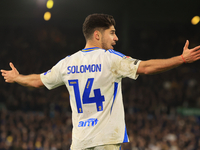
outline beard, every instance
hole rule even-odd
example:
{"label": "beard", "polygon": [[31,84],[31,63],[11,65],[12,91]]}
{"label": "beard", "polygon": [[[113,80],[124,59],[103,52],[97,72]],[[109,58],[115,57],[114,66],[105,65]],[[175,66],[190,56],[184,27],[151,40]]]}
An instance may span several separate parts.
{"label": "beard", "polygon": [[101,45],[102,45],[102,49],[103,49],[107,50],[111,48],[108,48],[107,44],[104,42],[102,42]]}
{"label": "beard", "polygon": [[102,49],[109,50],[109,49],[113,49],[113,46],[111,44],[110,47],[108,43],[103,37],[102,39],[102,44],[101,42]]}

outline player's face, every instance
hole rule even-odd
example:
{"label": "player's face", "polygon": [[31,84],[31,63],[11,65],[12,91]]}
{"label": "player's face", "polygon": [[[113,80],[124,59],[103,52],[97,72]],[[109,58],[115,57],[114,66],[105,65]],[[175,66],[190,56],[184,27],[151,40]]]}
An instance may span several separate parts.
{"label": "player's face", "polygon": [[116,35],[114,26],[112,26],[108,29],[104,30],[104,32],[102,34],[101,42],[102,48],[106,50],[111,49],[113,49],[113,46],[116,45],[117,40],[118,42],[118,37]]}

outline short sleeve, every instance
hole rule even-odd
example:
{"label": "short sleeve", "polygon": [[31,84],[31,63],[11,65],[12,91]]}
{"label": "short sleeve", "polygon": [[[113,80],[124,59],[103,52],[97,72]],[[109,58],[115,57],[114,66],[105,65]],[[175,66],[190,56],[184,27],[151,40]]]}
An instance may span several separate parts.
{"label": "short sleeve", "polygon": [[126,58],[128,57],[123,57],[125,58],[122,58],[120,62],[117,62],[118,69],[117,70],[118,75],[120,75],[123,77],[121,78],[128,77],[136,80],[137,79],[139,75],[138,76],[137,71],[140,61],[141,63],[141,60],[130,58],[132,57]]}
{"label": "short sleeve", "polygon": [[142,60],[135,59],[128,56],[126,56],[120,53],[113,50],[111,52],[111,62],[112,62],[111,66],[111,70],[114,76],[116,76],[116,78],[121,78],[128,77],[132,79],[137,79],[139,75],[137,74],[137,70],[139,65],[141,61]]}
{"label": "short sleeve", "polygon": [[46,87],[50,90],[51,89],[53,89],[59,86],[64,85],[64,83],[62,79],[61,72],[60,74],[62,67],[63,62],[64,64],[64,59],[62,59],[62,60],[58,62],[55,66],[52,67],[52,69],[44,73],[40,74],[40,76],[41,80]]}

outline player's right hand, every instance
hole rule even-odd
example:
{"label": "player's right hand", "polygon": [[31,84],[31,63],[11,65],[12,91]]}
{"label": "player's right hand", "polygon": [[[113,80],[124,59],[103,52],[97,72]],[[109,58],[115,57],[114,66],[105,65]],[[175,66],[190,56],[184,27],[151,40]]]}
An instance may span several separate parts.
{"label": "player's right hand", "polygon": [[5,81],[6,82],[10,83],[14,83],[16,79],[19,74],[18,70],[14,67],[13,63],[10,62],[9,64],[12,70],[1,70],[2,76],[4,77]]}

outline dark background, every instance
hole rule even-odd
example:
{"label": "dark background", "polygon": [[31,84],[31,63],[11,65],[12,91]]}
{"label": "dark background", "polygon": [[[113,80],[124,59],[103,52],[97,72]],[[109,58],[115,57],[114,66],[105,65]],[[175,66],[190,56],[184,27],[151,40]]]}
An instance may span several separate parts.
{"label": "dark background", "polygon": [[[46,0],[0,0],[0,69],[10,69],[9,62],[13,62],[15,66],[21,74],[28,74],[45,72],[63,58],[85,47],[85,41],[82,32],[82,25],[86,16],[92,13],[105,13],[113,15],[116,21],[116,30],[119,40],[114,48],[116,50],[137,59],[145,60],[155,58],[166,58],[181,55],[186,40],[190,41],[189,49],[200,44],[200,24],[192,25],[191,20],[193,16],[200,15],[200,0],[100,0],[54,0],[54,5],[52,9],[46,9]],[[130,142],[122,145],[122,150],[153,150],[153,148],[167,150],[172,149],[199,150],[200,144],[200,116],[199,112],[200,104],[200,70],[199,72],[200,61],[190,64],[184,64],[177,68],[161,74],[140,76],[136,81],[127,78],[123,79],[122,86],[126,124]],[[0,79],[0,150],[41,150],[45,148],[48,150],[64,150],[69,149],[71,142],[71,111],[69,103],[69,95],[64,85],[50,91],[45,88],[36,89],[24,87],[15,83],[11,84],[5,83],[2,77]],[[50,11],[53,17],[48,21],[44,21],[43,16],[46,11]]]}
{"label": "dark background", "polygon": [[[151,32],[150,30],[170,31],[176,30],[183,34],[189,30],[192,32],[197,32],[199,29],[199,24],[195,26],[191,24],[192,17],[196,15],[200,15],[200,0],[131,0],[121,0],[115,1],[103,0],[99,1],[95,0],[55,0],[54,5],[52,9],[47,9],[46,4],[47,0],[1,0],[0,5],[0,26],[19,27],[30,28],[39,27],[43,26],[44,27],[52,26],[60,28],[69,29],[75,29],[79,33],[81,38],[83,38],[82,34],[82,24],[86,16],[92,13],[105,13],[113,15],[116,21],[117,25],[116,27],[119,38],[120,39],[116,48],[116,50],[121,51],[129,55],[133,54],[128,50],[132,45],[130,44],[135,42],[134,37],[138,39],[137,31],[142,30],[146,30],[147,32]],[[48,21],[44,21],[43,16],[46,11],[50,11],[52,15],[51,19]],[[134,55],[142,59],[147,58],[137,54],[139,52],[135,52]]]}
{"label": "dark background", "polygon": [[[52,14],[52,19],[47,23],[62,26],[70,27],[74,26],[80,28],[83,21],[86,16],[92,13],[105,13],[110,14],[114,16],[118,24],[123,24],[123,19],[128,18],[129,25],[135,27],[148,26],[150,25],[158,27],[165,27],[170,26],[174,24],[184,25],[189,24],[192,17],[200,13],[200,0],[136,0],[127,0],[109,1],[103,0],[99,1],[95,0],[54,0],[54,7],[50,10],[49,10]],[[35,25],[44,23],[43,20],[43,14],[48,10],[46,7],[46,0],[17,0],[19,1],[11,0],[1,0],[0,5],[0,13],[1,25],[14,25],[12,26],[20,25]]]}

